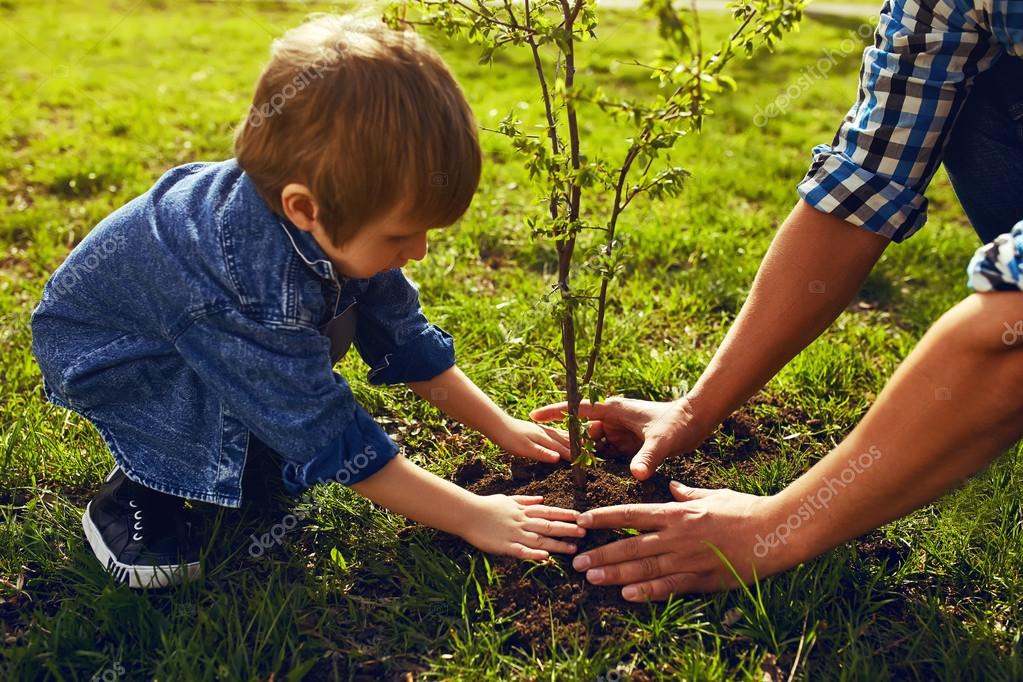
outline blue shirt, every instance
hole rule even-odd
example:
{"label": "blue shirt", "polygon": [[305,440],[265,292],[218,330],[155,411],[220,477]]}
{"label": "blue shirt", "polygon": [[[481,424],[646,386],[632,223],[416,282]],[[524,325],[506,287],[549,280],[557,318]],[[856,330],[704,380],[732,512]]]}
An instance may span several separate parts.
{"label": "blue shirt", "polygon": [[32,317],[33,351],[42,371],[46,398],[91,420],[126,473],[149,487],[179,496],[235,507],[241,504],[241,476],[253,437],[282,455],[284,486],[294,494],[326,479],[351,484],[372,475],[397,454],[397,446],[355,400],[346,380],[333,370],[330,341],[322,332],[326,324],[355,305],[358,313],[354,345],[369,366],[369,382],[387,384],[429,380],[455,364],[452,336],[427,321],[419,304],[417,288],[397,269],[366,279],[344,280],[310,235],[271,211],[234,159],[221,162],[187,164],[165,173],[152,188],[100,222],[50,277]]}
{"label": "blue shirt", "polygon": [[873,44],[863,52],[858,100],[847,113],[831,144],[815,146],[813,163],[797,190],[809,205],[899,242],[920,229],[926,220],[927,202],[923,194],[941,161],[946,141],[976,77],[1007,55],[1023,58],[1023,3],[1018,0],[886,0],[881,10]]}

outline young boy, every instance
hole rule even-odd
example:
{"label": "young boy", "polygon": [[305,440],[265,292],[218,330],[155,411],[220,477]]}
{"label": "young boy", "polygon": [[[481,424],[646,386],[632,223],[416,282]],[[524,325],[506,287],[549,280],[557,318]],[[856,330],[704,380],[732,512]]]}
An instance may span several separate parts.
{"label": "young boy", "polygon": [[283,488],[294,495],[327,480],[340,481],[395,513],[460,536],[483,551],[537,560],[575,547],[562,539],[582,537],[575,511],[546,507],[536,497],[476,496],[409,463],[388,436],[354,400],[347,382],[331,369],[353,341],[375,384],[407,383],[416,393],[514,455],[552,462],[568,454],[565,433],[507,416],[454,365],[452,337],[423,317],[416,289],[399,268],[426,255],[428,229],[451,225],[465,212],[478,185],[481,161],[474,118],[457,83],[438,55],[415,34],[348,17],[320,16],[278,39],[259,81],[250,114],[236,133],[234,160],[189,164],[168,171],[152,188],[107,217],[78,245],[47,283],[32,320],[33,346],[49,401],[87,417],[103,437],[117,465],[83,515],[84,532],[98,560],[116,577],[134,588],[168,586],[198,572],[198,539],[189,529],[184,498],[239,508],[244,468],[259,458],[280,458]]}

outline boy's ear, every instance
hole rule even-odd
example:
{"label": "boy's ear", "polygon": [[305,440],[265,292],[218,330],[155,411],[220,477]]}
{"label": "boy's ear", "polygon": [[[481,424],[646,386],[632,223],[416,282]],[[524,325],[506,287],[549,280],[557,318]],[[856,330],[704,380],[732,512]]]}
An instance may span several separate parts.
{"label": "boy's ear", "polygon": [[314,197],[306,186],[295,183],[290,183],[281,190],[281,205],[286,216],[295,226],[304,231],[311,232],[315,229],[318,223],[318,206]]}

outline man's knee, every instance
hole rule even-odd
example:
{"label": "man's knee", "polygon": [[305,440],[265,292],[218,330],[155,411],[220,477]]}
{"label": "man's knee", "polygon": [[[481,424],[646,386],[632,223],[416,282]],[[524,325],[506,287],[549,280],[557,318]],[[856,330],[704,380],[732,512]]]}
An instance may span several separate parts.
{"label": "man's knee", "polygon": [[[989,354],[1013,353],[1013,357],[1023,354],[1023,292],[1008,291],[972,294],[944,314],[933,326],[931,332],[941,336],[952,352],[975,352]],[[1019,357],[1019,363],[1023,372],[1023,357]]]}

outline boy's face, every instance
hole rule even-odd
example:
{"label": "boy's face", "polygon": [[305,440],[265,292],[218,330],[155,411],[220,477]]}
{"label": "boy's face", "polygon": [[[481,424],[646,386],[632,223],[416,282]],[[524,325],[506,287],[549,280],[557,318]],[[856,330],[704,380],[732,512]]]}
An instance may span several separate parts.
{"label": "boy's face", "polygon": [[333,245],[323,228],[312,233],[317,242],[333,263],[338,272],[350,278],[368,278],[385,271],[403,267],[411,260],[421,261],[426,256],[428,249],[428,229],[398,221],[381,219],[363,227],[340,247]]}
{"label": "boy's face", "polygon": [[341,275],[357,279],[368,278],[385,271],[402,267],[412,260],[422,260],[427,254],[428,229],[409,222],[400,207],[363,226],[341,246],[334,245],[322,224],[315,218],[315,203],[307,189],[300,185],[288,185],[282,193],[282,201],[286,215],[298,228],[310,233]]}

